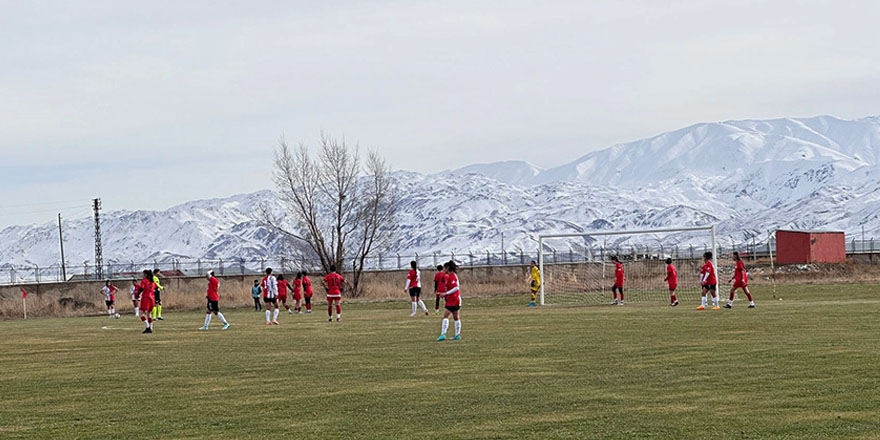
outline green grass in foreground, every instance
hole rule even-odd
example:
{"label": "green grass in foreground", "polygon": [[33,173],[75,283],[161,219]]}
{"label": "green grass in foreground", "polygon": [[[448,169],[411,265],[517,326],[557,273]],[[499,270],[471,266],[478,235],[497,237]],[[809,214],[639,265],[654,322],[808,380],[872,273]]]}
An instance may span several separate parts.
{"label": "green grass in foreground", "polygon": [[464,341],[436,343],[440,317],[409,319],[408,303],[345,305],[343,323],[328,323],[322,308],[311,315],[281,316],[281,327],[266,328],[262,314],[244,310],[227,312],[233,329],[198,332],[203,313],[169,313],[153,335],[142,335],[140,322],[128,315],[117,321],[107,317],[0,322],[0,438],[421,438],[880,438],[880,297],[875,285],[780,287],[777,301],[758,291],[758,309],[748,311],[742,301],[732,310],[697,312],[691,302],[674,309],[661,305],[524,308],[525,299],[467,300],[462,313]]}

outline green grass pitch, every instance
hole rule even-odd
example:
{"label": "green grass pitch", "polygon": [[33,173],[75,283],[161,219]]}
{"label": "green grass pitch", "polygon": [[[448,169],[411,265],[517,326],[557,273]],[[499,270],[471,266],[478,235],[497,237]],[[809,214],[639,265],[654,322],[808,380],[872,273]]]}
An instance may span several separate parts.
{"label": "green grass pitch", "polygon": [[266,328],[262,314],[241,310],[226,313],[234,327],[224,333],[215,320],[209,332],[198,332],[203,313],[169,313],[153,335],[142,335],[140,322],[129,316],[0,322],[0,438],[90,439],[273,438],[677,438],[880,438],[880,293],[874,285],[779,287],[776,300],[766,289],[755,292],[759,308],[749,311],[742,300],[731,310],[697,312],[690,301],[675,309],[662,304],[526,308],[527,297],[481,300],[464,298],[462,341],[435,342],[440,327],[439,316],[409,318],[408,303],[345,304],[343,323],[327,323],[326,309],[318,307],[312,315],[281,316],[281,327]]}

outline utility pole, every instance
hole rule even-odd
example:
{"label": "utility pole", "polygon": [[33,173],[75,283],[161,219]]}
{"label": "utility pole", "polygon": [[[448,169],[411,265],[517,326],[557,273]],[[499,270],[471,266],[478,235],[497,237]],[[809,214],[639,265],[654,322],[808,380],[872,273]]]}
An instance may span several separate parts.
{"label": "utility pole", "polygon": [[502,265],[506,265],[506,257],[504,239],[504,233],[502,230],[501,235],[501,245],[502,259],[501,263]]}
{"label": "utility pole", "polygon": [[63,243],[62,222],[61,224],[62,218],[60,212],[58,215],[58,221],[59,237],[61,257],[61,263],[62,277],[64,282],[67,282],[66,271],[65,260]]}
{"label": "utility pole", "polygon": [[103,267],[102,244],[100,225],[100,219],[101,199],[96,197],[93,201],[94,218],[95,238],[95,271],[96,279],[103,279]]}

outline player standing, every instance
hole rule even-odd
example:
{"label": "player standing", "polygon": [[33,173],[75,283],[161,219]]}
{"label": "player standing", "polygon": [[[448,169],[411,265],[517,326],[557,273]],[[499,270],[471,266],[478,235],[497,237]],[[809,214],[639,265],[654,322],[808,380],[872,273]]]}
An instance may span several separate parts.
{"label": "player standing", "polygon": [[442,265],[437,265],[436,269],[437,272],[434,277],[435,306],[435,313],[439,312],[440,293],[445,292],[445,276],[444,269]]}
{"label": "player standing", "polygon": [[297,272],[297,273],[293,282],[293,298],[295,302],[294,308],[297,315],[302,313],[301,303],[302,297],[302,282],[303,272]]}
{"label": "player standing", "polygon": [[224,325],[223,325],[222,330],[227,330],[230,326],[224,316],[219,309],[219,280],[214,275],[214,271],[209,271],[207,275],[208,283],[206,294],[207,304],[206,316],[204,326],[199,330],[208,330],[212,317],[212,313],[218,317]]}
{"label": "player standing", "polygon": [[[611,261],[615,263],[615,280],[612,287],[613,299],[612,305],[619,305],[623,306],[625,304],[624,297],[624,290],[625,276],[624,267],[617,256],[610,256]],[[618,295],[619,294],[620,299],[618,302]]]}
{"label": "player standing", "polygon": [[165,288],[160,284],[159,276],[160,272],[157,267],[153,272],[153,283],[155,286],[155,306],[153,310],[153,320],[163,320],[162,313],[162,304],[161,295]]}
{"label": "player standing", "polygon": [[[263,279],[261,284],[263,295],[263,299],[265,306],[266,325],[268,326],[274,324],[279,325],[277,319],[279,314],[278,301],[278,289],[277,280],[273,274],[272,276],[272,269],[268,267],[265,271],[266,275]],[[272,309],[274,309],[274,318],[273,313]]]}
{"label": "player standing", "polygon": [[678,283],[677,270],[673,263],[671,258],[667,258],[665,262],[667,266],[666,268],[667,274],[665,280],[668,284],[670,295],[670,306],[675,307],[679,304],[675,292],[677,288]]}
{"label": "player standing", "polygon": [[138,285],[137,290],[139,301],[140,317],[146,328],[142,333],[152,333],[152,328],[153,320],[151,313],[155,304],[155,299],[154,294],[156,286],[153,282],[154,277],[152,271],[148,270],[143,270],[143,277]]}
{"label": "player standing", "polygon": [[102,292],[105,297],[105,304],[107,308],[108,315],[112,318],[117,318],[118,320],[119,316],[116,312],[115,305],[115,295],[118,289],[115,285],[111,284],[109,280],[105,280],[105,284],[102,288]]}
{"label": "player standing", "polygon": [[306,308],[306,313],[310,314],[312,310],[311,301],[313,294],[313,289],[311,281],[306,271],[302,271],[302,282],[304,297]]}
{"label": "player standing", "polygon": [[262,310],[261,300],[260,302],[261,291],[260,280],[254,280],[252,291],[252,295],[254,302],[255,311],[259,311]]}
{"label": "player standing", "polygon": [[749,301],[749,305],[748,308],[755,308],[755,303],[748,287],[748,273],[743,262],[742,261],[738,252],[733,252],[733,258],[735,262],[735,267],[734,276],[728,281],[733,283],[729,295],[729,300],[725,307],[726,308],[732,308],[736,290],[740,288],[744,291]]}
{"label": "player standing", "polygon": [[714,266],[712,262],[713,255],[711,251],[706,251],[703,256],[704,264],[700,270],[702,291],[701,298],[701,304],[696,310],[705,310],[707,303],[707,293],[711,293],[713,304],[713,310],[720,310],[719,303],[719,299],[717,293],[717,279]]}
{"label": "player standing", "polygon": [[540,290],[541,284],[541,277],[539,269],[535,261],[530,262],[529,276],[527,280],[530,288],[531,296],[531,301],[528,305],[528,307],[537,307],[537,297]]}
{"label": "player standing", "polygon": [[410,262],[411,268],[407,276],[404,291],[409,293],[411,300],[411,304],[412,312],[410,317],[415,317],[417,313],[417,308],[421,307],[427,317],[428,311],[424,303],[420,298],[421,290],[421,285],[420,270],[418,269],[416,260]]}
{"label": "player standing", "polygon": [[341,295],[344,285],[344,278],[338,273],[335,265],[330,265],[330,273],[323,278],[324,287],[327,293],[328,309],[329,322],[333,322],[332,315],[334,302],[336,306],[337,318],[338,323],[341,319],[341,307],[340,303],[341,299]]}
{"label": "player standing", "polygon": [[283,274],[279,274],[277,278],[278,296],[279,301],[288,312],[290,314],[292,313],[288,304],[287,305],[288,296],[288,292],[291,287],[290,283],[284,278]]}
{"label": "player standing", "polygon": [[130,293],[135,315],[137,317],[139,317],[139,308],[137,291],[138,283],[136,279],[131,281]]}
{"label": "player standing", "polygon": [[445,281],[446,290],[440,295],[444,298],[446,311],[445,311],[441,326],[441,335],[437,338],[437,342],[446,340],[446,335],[449,325],[449,320],[450,314],[453,318],[455,323],[455,335],[452,340],[461,340],[461,327],[460,314],[461,300],[459,282],[457,275],[457,267],[454,261],[449,261],[443,266],[446,274]]}

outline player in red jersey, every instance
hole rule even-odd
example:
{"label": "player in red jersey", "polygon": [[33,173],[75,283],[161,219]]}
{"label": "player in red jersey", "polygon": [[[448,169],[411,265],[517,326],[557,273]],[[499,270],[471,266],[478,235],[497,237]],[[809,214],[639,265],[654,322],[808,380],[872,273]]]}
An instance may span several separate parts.
{"label": "player in red jersey", "polygon": [[702,291],[701,300],[701,304],[696,310],[705,310],[707,303],[707,293],[711,293],[713,304],[713,310],[720,310],[719,303],[719,299],[717,293],[717,281],[715,268],[712,262],[713,254],[710,250],[704,253],[703,258],[704,263],[700,271]]}
{"label": "player in red jersey", "polygon": [[445,311],[441,326],[441,335],[437,338],[437,342],[446,340],[446,335],[449,325],[449,320],[450,314],[453,318],[455,323],[455,335],[452,340],[461,340],[461,334],[460,308],[462,304],[460,291],[459,280],[457,276],[457,266],[454,261],[450,261],[444,264],[444,269],[446,274],[445,281],[446,290],[439,295],[444,298],[446,311]]}
{"label": "player in red jersey", "polygon": [[673,263],[672,258],[667,258],[665,262],[667,266],[666,268],[667,274],[664,280],[668,283],[668,287],[670,294],[670,306],[675,307],[679,304],[675,292],[677,288],[678,282],[677,270]]}
{"label": "player in red jersey", "polygon": [[427,317],[428,311],[424,303],[420,298],[421,290],[421,283],[420,272],[416,261],[410,261],[411,269],[407,276],[404,291],[410,295],[412,311],[410,317],[415,317],[417,313],[417,308],[421,307]]}
{"label": "player in red jersey", "polygon": [[323,278],[323,286],[327,294],[329,322],[332,322],[333,306],[335,302],[337,317],[337,322],[341,321],[341,304],[340,304],[343,288],[344,290],[344,278],[338,273],[335,265],[330,265],[330,273]]}
{"label": "player in red jersey", "polygon": [[[624,296],[624,292],[625,274],[623,264],[619,260],[617,256],[611,256],[611,261],[615,263],[615,276],[614,283],[612,287],[613,299],[612,305],[625,305]],[[618,293],[621,299],[618,302]]]}
{"label": "player in red jersey", "polygon": [[[273,274],[272,276],[272,269],[268,267],[265,271],[266,275],[262,280],[261,287],[263,294],[263,299],[265,307],[266,326],[279,324],[277,320],[280,310],[278,306],[278,287],[277,280]],[[274,311],[274,318],[273,315],[273,309]]]}
{"label": "player in red jersey", "polygon": [[748,308],[755,308],[755,303],[748,287],[748,274],[738,252],[733,252],[733,258],[735,262],[735,267],[734,276],[728,281],[733,283],[729,293],[729,300],[725,307],[726,308],[732,308],[736,290],[741,288],[745,293],[749,301],[749,304]]}
{"label": "player in red jersey", "polygon": [[289,314],[293,313],[291,312],[290,307],[287,303],[288,297],[288,291],[291,290],[291,285],[284,277],[282,273],[277,276],[278,300],[288,312]]}
{"label": "player in red jersey", "polygon": [[293,284],[293,298],[295,302],[294,309],[297,314],[302,313],[301,303],[302,297],[302,282],[303,272],[298,272],[295,277]]}
{"label": "player in red jersey", "polygon": [[442,265],[437,265],[436,269],[437,272],[434,277],[435,306],[435,313],[439,312],[440,293],[445,292],[445,276],[444,269]]}
{"label": "player in red jersey", "polygon": [[306,313],[310,314],[312,310],[311,301],[313,294],[313,289],[311,281],[306,271],[302,271],[302,281],[304,301],[306,306]]}
{"label": "player in red jersey", "polygon": [[108,315],[112,318],[117,318],[118,320],[119,316],[116,312],[115,305],[116,293],[118,289],[115,285],[111,284],[109,280],[105,280],[105,284],[102,288],[102,292],[105,298],[105,304],[107,308]]}
{"label": "player in red jersey", "polygon": [[211,322],[212,314],[218,316],[218,317],[224,325],[221,330],[227,330],[230,326],[224,316],[219,309],[219,280],[214,275],[214,271],[209,271],[207,275],[208,283],[206,293],[207,305],[206,316],[204,326],[199,330],[208,330],[210,322]]}
{"label": "player in red jersey", "polygon": [[143,270],[143,277],[138,285],[136,290],[139,300],[140,317],[146,328],[142,333],[152,333],[152,328],[153,320],[151,313],[155,304],[154,292],[156,287],[152,280],[154,275],[151,270]]}

